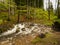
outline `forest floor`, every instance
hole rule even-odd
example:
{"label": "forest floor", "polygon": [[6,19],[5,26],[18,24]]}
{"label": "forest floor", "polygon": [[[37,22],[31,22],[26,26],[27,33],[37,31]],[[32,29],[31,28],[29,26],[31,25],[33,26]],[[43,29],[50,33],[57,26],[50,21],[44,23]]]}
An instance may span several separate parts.
{"label": "forest floor", "polygon": [[11,37],[10,39],[5,39],[4,41],[0,41],[0,45],[60,45],[60,32],[54,32],[52,35],[54,36],[50,36],[47,38],[42,39],[36,43],[32,43],[32,40],[34,40],[34,38],[31,34],[27,35],[22,35],[24,36],[19,35],[15,37]]}

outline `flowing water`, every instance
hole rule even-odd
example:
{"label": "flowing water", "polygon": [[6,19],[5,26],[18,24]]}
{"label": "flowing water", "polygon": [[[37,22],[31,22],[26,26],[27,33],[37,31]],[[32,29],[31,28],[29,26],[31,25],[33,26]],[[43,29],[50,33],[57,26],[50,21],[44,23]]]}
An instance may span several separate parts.
{"label": "flowing water", "polygon": [[[15,28],[12,28],[12,29],[5,32],[0,35],[0,37],[3,36],[5,36],[15,33],[15,35],[19,35],[20,34],[24,35],[34,33],[41,33],[50,32],[51,30],[52,29],[43,25],[37,24],[27,23],[23,23],[21,24],[17,24],[13,27]],[[17,29],[18,31],[16,34]]]}

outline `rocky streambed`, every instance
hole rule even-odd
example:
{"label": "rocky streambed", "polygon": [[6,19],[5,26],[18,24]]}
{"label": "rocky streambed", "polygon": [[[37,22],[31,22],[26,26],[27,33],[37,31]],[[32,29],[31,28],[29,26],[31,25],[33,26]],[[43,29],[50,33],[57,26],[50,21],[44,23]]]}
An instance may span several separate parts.
{"label": "rocky streambed", "polygon": [[[19,41],[23,40],[24,43],[24,41],[24,40],[28,42],[29,45],[29,41],[30,41],[36,37],[36,35],[43,33],[43,34],[50,33],[51,33],[52,30],[50,29],[52,28],[44,25],[32,23],[21,23],[19,24],[14,25],[14,29],[13,27],[12,29],[5,32],[0,35],[0,45],[6,45],[4,44],[8,45],[12,45],[16,42],[16,38],[20,44],[21,43],[24,44],[21,42]],[[18,43],[16,44],[20,45]],[[25,43],[26,43],[27,42],[25,42]]]}
{"label": "rocky streambed", "polygon": [[38,34],[43,33],[50,33],[51,29],[52,28],[44,25],[39,24],[27,23],[20,23],[22,24],[18,24],[14,25],[14,29],[13,27],[12,29],[5,32],[0,35],[0,38],[2,36],[6,36],[11,34],[15,34],[16,35],[20,34],[24,35],[34,33],[40,33]]}

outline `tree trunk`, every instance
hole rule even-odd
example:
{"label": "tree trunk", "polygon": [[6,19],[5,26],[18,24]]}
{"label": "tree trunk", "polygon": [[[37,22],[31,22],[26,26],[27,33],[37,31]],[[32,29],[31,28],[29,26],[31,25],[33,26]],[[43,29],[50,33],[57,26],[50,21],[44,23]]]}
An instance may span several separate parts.
{"label": "tree trunk", "polygon": [[60,1],[60,0],[58,0],[57,10],[58,14],[58,18],[60,19],[60,9],[59,7],[60,3],[59,5]]}
{"label": "tree trunk", "polygon": [[11,11],[10,4],[10,0],[9,1],[9,6],[8,17],[8,21],[10,21],[10,11],[11,13],[10,9]]}
{"label": "tree trunk", "polygon": [[19,6],[17,7],[18,11],[18,15],[17,19],[18,17],[17,22],[17,23],[21,22],[19,20],[20,20],[19,16],[20,18],[20,7]]}
{"label": "tree trunk", "polygon": [[48,15],[50,21],[50,0],[48,0]]}

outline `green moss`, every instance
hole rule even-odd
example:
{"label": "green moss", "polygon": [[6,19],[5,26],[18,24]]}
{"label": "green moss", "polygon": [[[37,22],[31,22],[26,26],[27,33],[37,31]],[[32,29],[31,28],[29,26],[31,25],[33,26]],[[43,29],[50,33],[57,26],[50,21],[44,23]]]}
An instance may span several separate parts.
{"label": "green moss", "polygon": [[39,43],[43,43],[44,44],[49,42],[52,43],[53,42],[54,43],[56,43],[56,41],[54,42],[54,41],[53,39],[52,42],[51,42],[50,37],[54,36],[53,35],[49,33],[46,33],[48,34],[44,34],[46,35],[45,38],[41,38],[38,36],[33,40],[32,41],[33,44]]}
{"label": "green moss", "polygon": [[0,24],[4,23],[3,22],[3,20],[0,20]]}
{"label": "green moss", "polygon": [[33,44],[37,44],[36,43],[41,41],[42,40],[38,37],[36,38],[32,41]]}

